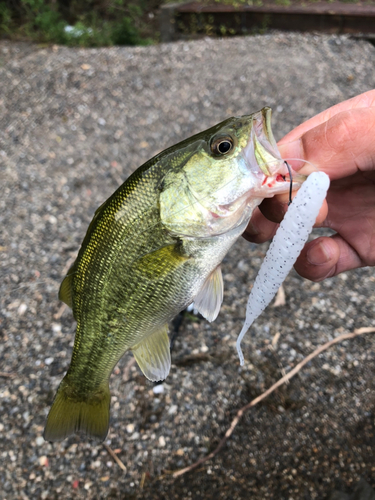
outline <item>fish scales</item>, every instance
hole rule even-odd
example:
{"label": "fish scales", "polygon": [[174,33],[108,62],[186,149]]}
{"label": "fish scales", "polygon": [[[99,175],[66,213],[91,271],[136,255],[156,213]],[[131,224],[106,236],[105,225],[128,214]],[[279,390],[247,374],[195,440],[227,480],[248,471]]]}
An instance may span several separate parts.
{"label": "fish scales", "polygon": [[223,296],[223,285],[220,264],[228,250],[245,229],[254,209],[264,198],[289,189],[289,182],[282,176],[289,174],[279,155],[270,126],[271,110],[265,108],[259,112],[242,117],[229,119],[162,152],[134,172],[96,212],[84,239],[76,260],[61,285],[59,297],[72,308],[77,324],[71,364],[58,389],[48,417],[44,435],[46,440],[57,441],[79,431],[104,440],[109,426],[109,377],[117,362],[127,350],[132,351],[141,370],[149,380],[162,380],[167,376],[171,363],[167,324],[178,313],[194,301],[195,307],[211,322],[219,312]]}

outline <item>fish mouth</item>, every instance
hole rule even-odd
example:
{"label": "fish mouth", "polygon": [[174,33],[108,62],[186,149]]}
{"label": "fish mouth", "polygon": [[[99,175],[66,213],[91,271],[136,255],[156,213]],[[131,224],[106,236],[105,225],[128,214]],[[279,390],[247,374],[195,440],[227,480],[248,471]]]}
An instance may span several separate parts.
{"label": "fish mouth", "polygon": [[281,168],[281,164],[283,161],[277,147],[276,141],[273,134],[271,125],[272,111],[270,107],[264,107],[261,111],[254,115],[251,138],[253,143],[254,153],[255,158],[259,167],[264,174],[269,177]]}
{"label": "fish mouth", "polygon": [[257,172],[257,176],[260,182],[260,193],[266,197],[288,191],[292,182],[292,189],[298,189],[307,177],[292,170],[282,158],[278,149],[277,144],[272,131],[271,123],[272,111],[268,106],[253,115],[251,131],[248,143],[244,149],[243,153],[247,164],[251,166],[251,170],[254,171],[254,165]]}

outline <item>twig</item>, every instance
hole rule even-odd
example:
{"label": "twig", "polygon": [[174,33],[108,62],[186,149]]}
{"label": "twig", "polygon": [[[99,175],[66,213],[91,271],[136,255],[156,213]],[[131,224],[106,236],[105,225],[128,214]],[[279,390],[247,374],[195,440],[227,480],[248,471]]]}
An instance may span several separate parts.
{"label": "twig", "polygon": [[146,473],[144,472],[143,472],[141,477],[140,486],[140,490],[142,490],[143,489],[146,477]]}
{"label": "twig", "polygon": [[63,269],[61,273],[62,277],[63,275],[64,277],[69,270],[71,266],[76,259],[77,252],[75,251],[76,252],[71,252],[69,253],[74,255],[70,257],[66,263],[64,268]]}
{"label": "twig", "polygon": [[117,464],[125,473],[127,470],[126,466],[124,464],[119,458],[113,450],[105,443],[103,443],[103,445],[107,451]]}
{"label": "twig", "polygon": [[0,377],[7,378],[13,378],[17,375],[15,373],[7,372],[0,372]]}
{"label": "twig", "polygon": [[53,315],[54,319],[60,319],[62,315],[67,308],[67,306],[64,302],[60,307],[57,313]]}
{"label": "twig", "polygon": [[273,302],[272,307],[276,307],[283,306],[286,304],[286,300],[284,288],[282,284],[281,284],[276,295],[276,297],[274,303]]}
{"label": "twig", "polygon": [[176,471],[172,474],[174,478],[178,477],[194,469],[214,457],[221,449],[233,433],[235,428],[246,411],[257,404],[268,396],[284,383],[293,377],[308,363],[314,358],[335,344],[358,336],[363,334],[375,332],[375,328],[371,327],[358,328],[353,332],[343,334],[320,346],[316,349],[299,363],[289,372],[275,383],[269,389],[240,409],[232,421],[230,426],[216,448],[208,455],[187,467]]}

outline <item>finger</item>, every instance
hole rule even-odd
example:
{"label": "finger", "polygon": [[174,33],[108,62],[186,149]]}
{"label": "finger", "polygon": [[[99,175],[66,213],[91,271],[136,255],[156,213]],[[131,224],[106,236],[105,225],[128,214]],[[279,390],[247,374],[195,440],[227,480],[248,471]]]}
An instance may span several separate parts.
{"label": "finger", "polygon": [[[286,144],[280,144],[279,149],[283,158],[301,158],[314,164],[318,169],[327,173],[332,180],[346,177],[355,173],[359,170],[366,171],[375,170],[375,135],[373,131],[375,127],[375,107],[370,108],[354,109],[337,114],[329,120],[308,131],[297,140]],[[303,162],[290,162],[295,170],[301,169]]]}
{"label": "finger", "polygon": [[251,242],[256,243],[262,243],[271,239],[272,239],[279,225],[273,222],[269,221],[260,211],[258,207],[254,210],[251,219],[243,235],[245,239]]}
{"label": "finger", "polygon": [[[289,198],[289,194],[281,194],[283,195],[278,195],[272,198],[266,199],[262,202],[259,208],[264,216],[268,219],[273,222],[279,223],[283,218],[288,208]],[[328,211],[328,205],[325,199],[320,210],[314,226],[315,227],[321,227],[327,217]],[[297,192],[292,192],[292,198],[293,199]]]}
{"label": "finger", "polygon": [[296,262],[295,267],[296,271],[302,276],[313,281],[321,281],[326,278],[338,275],[340,273],[363,266],[363,263],[358,254],[340,235],[337,234],[331,237],[320,237],[313,241],[306,244]]}
{"label": "finger", "polygon": [[345,101],[331,107],[303,123],[287,134],[280,142],[280,144],[290,142],[300,137],[309,130],[327,121],[337,114],[346,111],[353,109],[375,107],[375,90],[371,90]]}

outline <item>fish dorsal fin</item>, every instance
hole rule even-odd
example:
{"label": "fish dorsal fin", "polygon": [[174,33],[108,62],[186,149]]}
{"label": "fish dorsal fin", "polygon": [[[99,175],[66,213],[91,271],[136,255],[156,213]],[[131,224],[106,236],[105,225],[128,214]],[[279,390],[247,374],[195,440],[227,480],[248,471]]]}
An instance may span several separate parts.
{"label": "fish dorsal fin", "polygon": [[223,284],[223,280],[220,266],[218,266],[210,275],[205,282],[202,288],[194,300],[194,308],[199,312],[210,322],[215,320],[219,313],[223,298],[224,287]]}
{"label": "fish dorsal fin", "polygon": [[171,363],[170,348],[170,343],[168,335],[168,326],[166,325],[139,343],[131,349],[136,360],[143,374],[151,381],[157,381],[164,380],[167,376],[170,370]]}
{"label": "fish dorsal fin", "polygon": [[72,284],[73,274],[68,274],[63,280],[60,287],[59,292],[59,299],[62,301],[71,308],[73,307],[72,294]]}

